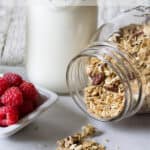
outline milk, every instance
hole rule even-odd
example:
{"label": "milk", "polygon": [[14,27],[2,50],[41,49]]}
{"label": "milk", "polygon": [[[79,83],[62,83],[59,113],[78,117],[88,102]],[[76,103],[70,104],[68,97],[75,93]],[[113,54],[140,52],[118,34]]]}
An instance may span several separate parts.
{"label": "milk", "polygon": [[97,24],[97,6],[79,6],[57,7],[53,6],[49,0],[28,0],[28,15],[27,38],[27,48],[26,63],[26,67],[29,79],[33,82],[41,85],[49,89],[59,93],[66,93],[68,92],[66,84],[66,77],[65,79],[67,64],[68,66],[69,61],[85,47],[87,46],[91,37],[96,30]]}

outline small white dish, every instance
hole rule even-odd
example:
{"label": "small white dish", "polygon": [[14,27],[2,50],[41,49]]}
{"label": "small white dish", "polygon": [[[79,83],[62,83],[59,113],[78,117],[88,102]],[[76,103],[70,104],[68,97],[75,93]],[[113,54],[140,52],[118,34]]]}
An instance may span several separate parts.
{"label": "small white dish", "polygon": [[55,103],[58,97],[56,94],[46,89],[39,86],[36,86],[37,89],[40,95],[40,98],[38,104],[39,102],[39,105],[34,111],[23,118],[19,120],[19,122],[15,124],[8,127],[0,127],[0,137],[6,137],[10,136],[14,134],[29,124],[33,121],[41,114],[47,110],[51,106]]}

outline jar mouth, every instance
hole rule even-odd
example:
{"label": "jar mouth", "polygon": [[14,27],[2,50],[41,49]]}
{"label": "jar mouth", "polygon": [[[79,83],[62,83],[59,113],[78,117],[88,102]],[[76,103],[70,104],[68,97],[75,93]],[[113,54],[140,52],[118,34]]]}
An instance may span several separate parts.
{"label": "jar mouth", "polygon": [[[85,50],[79,55],[74,58],[73,58],[68,67],[67,70],[66,79],[67,77],[67,85],[71,95],[78,107],[89,116],[99,121],[113,121],[120,120],[126,117],[130,112],[131,114],[131,103],[133,103],[133,95],[132,90],[130,84],[130,82],[122,70],[122,69],[105,59],[104,58],[100,51],[97,52],[97,49],[93,47]],[[123,86],[124,92],[124,98],[125,98],[121,105],[122,108],[118,114],[111,117],[105,117],[107,118],[101,117],[96,117],[93,113],[89,112],[89,111],[85,102],[85,90],[88,85],[89,87],[89,76],[87,75],[86,68],[89,62],[90,57],[91,58],[95,58],[99,60],[108,65],[108,69],[109,67],[119,78]],[[138,101],[140,96],[138,96]]]}

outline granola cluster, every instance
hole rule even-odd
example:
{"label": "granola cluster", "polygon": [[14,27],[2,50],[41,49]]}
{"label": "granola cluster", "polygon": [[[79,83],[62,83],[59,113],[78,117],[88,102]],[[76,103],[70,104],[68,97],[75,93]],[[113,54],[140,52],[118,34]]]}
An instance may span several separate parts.
{"label": "granola cluster", "polygon": [[132,24],[130,25],[120,29],[120,31],[118,34],[114,34],[110,40],[116,43],[120,50],[124,51],[131,55],[135,60],[136,58],[136,67],[140,73],[143,84],[144,90],[144,96],[145,102],[143,106],[142,111],[147,112],[145,111],[150,111],[150,25],[138,25]]}
{"label": "granola cluster", "polygon": [[[87,86],[84,90],[84,101],[86,105],[87,110],[90,114],[96,118],[101,119],[111,119],[117,117],[123,113],[125,106],[125,92],[124,87],[121,81],[121,80],[111,68],[106,64],[100,60],[94,57],[90,58],[89,63],[86,68],[86,71],[89,78],[89,82]],[[143,107],[142,110],[146,111],[150,111],[150,25],[139,25],[131,24],[131,25],[121,28],[119,32],[118,33],[114,33],[109,39],[109,40],[117,45],[119,50],[123,51],[131,55],[136,61],[136,66],[137,70],[141,73],[141,78],[143,83],[144,89],[145,98],[145,102]]]}
{"label": "granola cluster", "polygon": [[89,64],[86,69],[87,69],[87,73],[89,77],[89,84],[84,90],[84,98],[87,109],[88,112],[93,116],[99,119],[99,118],[108,119],[113,118],[119,115],[124,109],[124,104],[125,100],[124,95],[124,87],[120,80],[120,79],[108,65],[104,63],[96,58],[94,58],[94,57],[90,59]]}
{"label": "granola cluster", "polygon": [[77,133],[76,133],[72,136],[70,136],[61,140],[60,139],[57,143],[58,145],[57,150],[105,150],[105,148],[102,144],[96,143],[96,142],[89,139],[86,139],[92,136],[96,133],[96,129],[91,125],[88,125],[83,127],[81,132]]}

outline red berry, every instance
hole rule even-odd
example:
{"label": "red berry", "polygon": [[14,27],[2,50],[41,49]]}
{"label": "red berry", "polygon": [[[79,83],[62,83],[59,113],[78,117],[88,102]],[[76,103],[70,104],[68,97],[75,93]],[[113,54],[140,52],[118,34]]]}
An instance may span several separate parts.
{"label": "red berry", "polygon": [[31,83],[24,81],[20,86],[20,90],[22,91],[23,97],[24,99],[34,101],[37,99],[38,93],[34,85]]}
{"label": "red berry", "polygon": [[3,77],[8,81],[10,87],[11,86],[19,86],[22,82],[22,77],[19,75],[15,73],[10,73],[12,72],[8,73],[5,73]]}
{"label": "red berry", "polygon": [[12,88],[8,88],[1,97],[1,103],[8,106],[18,106],[22,105],[23,101],[23,97],[21,92],[19,88],[17,87],[10,87]]}
{"label": "red berry", "polygon": [[33,106],[35,110],[38,106],[39,105],[37,100],[35,101],[33,101]]}
{"label": "red berry", "polygon": [[9,106],[2,106],[4,107],[0,107],[0,126],[7,126],[17,123],[19,119],[19,114],[16,108]]}
{"label": "red berry", "polygon": [[34,107],[32,101],[24,101],[23,105],[20,106],[19,109],[21,116],[24,116],[30,113],[34,110]]}
{"label": "red berry", "polygon": [[8,82],[6,81],[8,80],[3,79],[5,78],[0,77],[0,97],[9,86]]}

